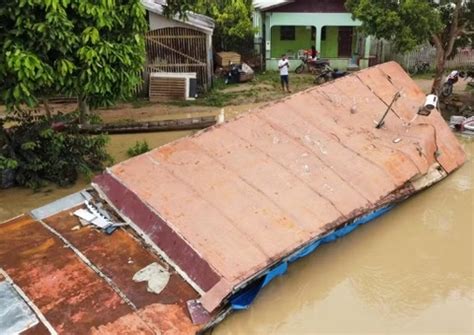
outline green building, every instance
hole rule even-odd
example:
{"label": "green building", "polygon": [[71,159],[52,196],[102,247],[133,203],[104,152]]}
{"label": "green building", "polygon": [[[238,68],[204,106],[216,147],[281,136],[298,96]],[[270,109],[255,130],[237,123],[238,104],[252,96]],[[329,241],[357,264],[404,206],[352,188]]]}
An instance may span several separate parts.
{"label": "green building", "polygon": [[254,0],[255,11],[253,21],[256,28],[255,43],[256,50],[264,56],[266,68],[270,70],[276,70],[278,61],[282,54],[286,54],[290,61],[290,69],[294,69],[301,63],[300,58],[304,50],[310,49],[313,45],[319,53],[318,57],[328,59],[332,67],[342,69],[356,65],[362,68],[368,67],[372,60],[369,56],[370,48],[370,38],[363,35],[358,28],[362,23],[352,19],[351,14],[344,7],[344,0]]}

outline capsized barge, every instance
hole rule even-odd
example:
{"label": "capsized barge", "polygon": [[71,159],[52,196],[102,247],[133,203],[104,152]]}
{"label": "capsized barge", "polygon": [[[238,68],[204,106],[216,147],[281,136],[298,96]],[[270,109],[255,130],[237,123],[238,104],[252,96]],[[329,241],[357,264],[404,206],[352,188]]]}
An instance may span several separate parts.
{"label": "capsized barge", "polygon": [[[321,244],[333,241],[386,212],[399,202],[441,180],[464,163],[465,153],[438,111],[414,118],[426,97],[398,64],[391,62],[367,69],[264,106],[226,123],[215,126],[114,166],[93,180],[93,189],[75,194],[16,218],[0,224],[0,303],[11,306],[17,318],[0,318],[0,329],[33,334],[51,333],[136,334],[194,334],[212,327],[231,311],[248,308],[260,290],[274,278],[286,272],[288,264],[313,252]],[[72,213],[91,206],[102,212],[114,225],[114,229],[103,231],[87,225]],[[378,130],[375,125],[391,104],[383,126]]]}

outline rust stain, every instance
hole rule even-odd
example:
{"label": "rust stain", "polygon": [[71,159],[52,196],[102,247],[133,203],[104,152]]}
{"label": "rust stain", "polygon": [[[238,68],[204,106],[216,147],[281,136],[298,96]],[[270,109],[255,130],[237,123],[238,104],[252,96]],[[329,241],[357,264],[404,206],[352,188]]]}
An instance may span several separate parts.
{"label": "rust stain", "polygon": [[[102,271],[110,277],[114,282],[138,308],[154,303],[172,304],[197,298],[198,294],[177,274],[171,269],[171,277],[165,289],[158,295],[147,291],[147,284],[143,282],[136,282],[132,279],[135,273],[153,262],[159,262],[164,268],[169,267],[155,255],[144,249],[141,243],[124,230],[120,229],[110,235],[106,235],[91,227],[86,227],[76,230],[71,229],[80,224],[77,217],[61,213],[43,221],[60,233]],[[71,214],[76,208],[70,210]]]}
{"label": "rust stain", "polygon": [[174,304],[170,305],[156,304],[147,306],[143,309],[138,311],[137,313],[146,323],[150,328],[164,335],[181,334],[194,334],[202,327],[193,325],[188,322],[189,317],[183,306],[181,306]]}
{"label": "rust stain", "polygon": [[41,253],[45,251],[51,247],[55,244],[55,242],[53,238],[49,238],[38,246],[34,248],[32,248],[21,253],[21,256],[24,257],[32,256],[36,254]]}
{"label": "rust stain", "polygon": [[36,325],[26,330],[21,333],[23,335],[50,335],[50,332],[41,322]]}
{"label": "rust stain", "polygon": [[[70,249],[64,247],[63,243],[41,225],[29,217],[25,216],[20,219],[0,226],[0,266],[11,276],[13,280],[42,312],[59,333],[70,333],[81,334],[85,333],[93,326],[109,322],[121,316],[131,312],[130,308],[122,302],[121,298],[94,272],[83,263],[79,259]],[[36,249],[38,245],[42,245],[51,238],[55,242],[46,249],[41,249],[35,254],[28,252],[31,248]],[[4,234],[4,227],[7,227],[8,235]],[[75,315],[75,321],[70,317]]]}
{"label": "rust stain", "polygon": [[132,314],[128,314],[110,323],[91,329],[91,335],[140,334],[146,335],[151,334],[171,335],[178,334],[189,335],[197,333],[202,327],[194,325],[186,321],[188,318],[187,312],[181,306],[173,304],[169,305],[157,304],[153,304],[143,308]]}
{"label": "rust stain", "polygon": [[[122,334],[193,333],[202,326],[194,326],[186,310],[186,301],[200,297],[182,278],[171,270],[171,277],[165,289],[159,294],[147,292],[147,283],[135,283],[132,278],[135,273],[150,263],[157,262],[168,268],[162,260],[145,248],[141,242],[125,230],[118,230],[112,235],[106,235],[90,227],[84,227],[72,230],[81,223],[72,213],[75,208],[45,219],[44,223],[55,230],[112,280],[125,296],[139,308],[137,312],[131,309],[109,284],[105,281],[60,240],[38,222],[27,216],[0,225],[0,265],[41,311],[59,334],[85,334],[90,332],[98,334]],[[29,330],[29,334],[39,334],[48,333],[43,325],[38,325]]]}
{"label": "rust stain", "polygon": [[168,160],[175,152],[175,148],[174,147],[169,145],[165,145],[159,149],[162,155],[164,160]]}
{"label": "rust stain", "polygon": [[115,334],[132,335],[138,334],[145,335],[153,335],[160,334],[159,332],[157,333],[151,329],[149,327],[136,313],[130,313],[110,323],[96,327],[92,328],[90,332],[91,335],[117,335]]}

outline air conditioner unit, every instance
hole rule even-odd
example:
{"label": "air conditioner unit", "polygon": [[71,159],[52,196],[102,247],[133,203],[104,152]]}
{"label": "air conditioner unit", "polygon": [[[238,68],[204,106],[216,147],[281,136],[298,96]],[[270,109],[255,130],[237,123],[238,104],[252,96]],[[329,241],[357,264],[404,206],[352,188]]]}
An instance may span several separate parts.
{"label": "air conditioner unit", "polygon": [[149,80],[149,100],[152,102],[156,102],[170,100],[194,100],[197,96],[197,81],[196,73],[183,73],[161,72],[151,72]]}

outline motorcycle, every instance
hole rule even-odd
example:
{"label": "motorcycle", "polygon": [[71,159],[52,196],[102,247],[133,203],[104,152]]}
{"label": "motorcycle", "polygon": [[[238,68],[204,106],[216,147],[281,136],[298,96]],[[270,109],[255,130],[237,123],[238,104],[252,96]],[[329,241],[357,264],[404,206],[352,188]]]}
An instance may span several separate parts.
{"label": "motorcycle", "polygon": [[302,62],[297,68],[296,66],[295,72],[296,74],[300,74],[304,72],[305,70],[313,74],[319,73],[323,69],[325,65],[329,65],[329,61],[325,60],[314,59],[309,56],[309,52],[305,51],[303,55],[299,58]]}
{"label": "motorcycle", "polygon": [[458,71],[454,70],[448,76],[442,86],[441,90],[441,94],[443,97],[447,97],[451,95],[453,91],[453,85],[458,82],[458,81],[462,74]]}
{"label": "motorcycle", "polygon": [[413,66],[407,69],[410,75],[414,75],[418,73],[425,73],[429,71],[430,69],[430,63],[426,61],[417,60]]}
{"label": "motorcycle", "polygon": [[348,72],[344,71],[340,71],[337,69],[332,69],[329,65],[325,65],[325,66],[321,72],[322,73],[317,74],[313,82],[314,84],[318,84],[318,85],[323,83],[329,81],[342,77],[348,74]]}
{"label": "motorcycle", "polygon": [[455,70],[450,73],[443,84],[442,88],[441,89],[441,95],[444,97],[449,97],[453,92],[453,88],[454,84],[458,82],[460,77],[465,79],[463,80],[467,80],[471,77],[471,81],[467,84],[471,86],[474,78],[474,70],[472,70],[472,69],[465,72],[463,71],[457,71]]}

